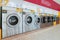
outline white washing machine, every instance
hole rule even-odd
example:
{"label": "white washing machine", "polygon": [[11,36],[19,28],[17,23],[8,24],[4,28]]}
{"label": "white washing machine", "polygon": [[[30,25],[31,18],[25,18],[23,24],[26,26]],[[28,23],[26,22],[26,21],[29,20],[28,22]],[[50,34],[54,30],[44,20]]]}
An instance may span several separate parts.
{"label": "white washing machine", "polygon": [[35,12],[35,27],[36,25],[37,29],[40,29],[41,21],[41,16],[39,12]]}
{"label": "white washing machine", "polygon": [[38,15],[35,15],[35,23],[34,24],[37,29],[40,29],[41,19],[42,18]]}
{"label": "white washing machine", "polygon": [[22,33],[22,13],[17,12],[15,8],[7,7],[2,7],[2,11],[3,9],[2,14],[2,38],[3,38],[14,35]]}
{"label": "white washing machine", "polygon": [[24,9],[23,12],[23,32],[26,32],[31,31],[36,29],[35,25],[34,27],[35,18],[34,14],[29,11]]}

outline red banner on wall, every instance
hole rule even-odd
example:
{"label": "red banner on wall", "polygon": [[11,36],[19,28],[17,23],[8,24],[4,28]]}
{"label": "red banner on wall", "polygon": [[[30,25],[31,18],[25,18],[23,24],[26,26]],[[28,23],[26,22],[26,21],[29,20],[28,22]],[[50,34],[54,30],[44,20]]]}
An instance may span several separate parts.
{"label": "red banner on wall", "polygon": [[60,11],[60,4],[57,3],[52,0],[26,0],[24,1],[30,2],[36,4],[43,6],[54,9]]}

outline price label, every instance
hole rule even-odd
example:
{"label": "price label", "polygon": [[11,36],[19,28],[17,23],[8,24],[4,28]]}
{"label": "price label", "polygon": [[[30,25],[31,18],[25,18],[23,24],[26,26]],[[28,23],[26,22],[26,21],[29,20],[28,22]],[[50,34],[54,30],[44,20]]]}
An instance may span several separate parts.
{"label": "price label", "polygon": [[40,9],[38,7],[37,11],[40,13]]}
{"label": "price label", "polygon": [[39,16],[42,16],[41,12],[40,14],[39,12]]}
{"label": "price label", "polygon": [[47,14],[44,14],[44,16],[47,16]]}
{"label": "price label", "polygon": [[23,12],[23,9],[21,8],[16,8],[16,11],[19,12]]}
{"label": "price label", "polygon": [[51,16],[51,14],[48,14],[48,16]]}
{"label": "price label", "polygon": [[30,10],[32,11],[30,12],[34,14],[36,12],[34,10]]}

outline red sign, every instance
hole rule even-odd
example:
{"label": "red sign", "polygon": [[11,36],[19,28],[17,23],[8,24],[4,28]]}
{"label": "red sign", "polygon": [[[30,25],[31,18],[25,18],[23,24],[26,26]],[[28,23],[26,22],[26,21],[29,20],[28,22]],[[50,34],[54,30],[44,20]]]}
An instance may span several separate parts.
{"label": "red sign", "polygon": [[60,4],[58,4],[52,0],[26,0],[24,1],[30,2],[36,4],[43,6],[54,9],[60,11]]}

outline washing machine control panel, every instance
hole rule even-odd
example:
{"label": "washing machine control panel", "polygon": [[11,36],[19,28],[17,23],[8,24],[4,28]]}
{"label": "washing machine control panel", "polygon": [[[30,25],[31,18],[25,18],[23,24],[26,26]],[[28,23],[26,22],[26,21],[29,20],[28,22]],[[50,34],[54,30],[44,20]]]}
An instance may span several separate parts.
{"label": "washing machine control panel", "polygon": [[7,10],[2,10],[2,13],[7,13]]}

